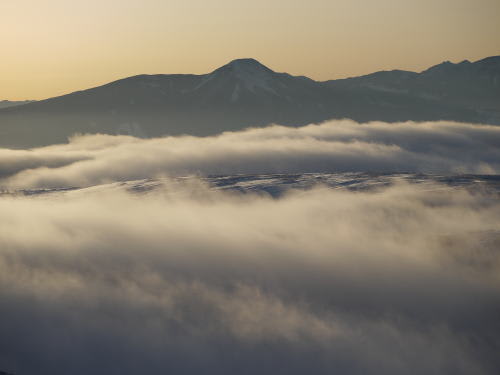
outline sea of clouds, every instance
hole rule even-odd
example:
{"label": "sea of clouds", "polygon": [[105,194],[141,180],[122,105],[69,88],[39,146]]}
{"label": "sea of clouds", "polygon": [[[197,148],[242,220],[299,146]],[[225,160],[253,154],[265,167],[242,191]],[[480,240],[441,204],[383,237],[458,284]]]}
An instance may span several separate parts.
{"label": "sea of clouds", "polygon": [[98,135],[74,137],[69,144],[30,150],[0,150],[0,166],[3,190],[82,186],[76,190],[33,195],[10,193],[0,194],[0,369],[18,374],[216,374],[497,374],[500,366],[500,204],[498,194],[430,184],[412,184],[403,181],[371,191],[334,190],[320,185],[308,190],[290,190],[276,198],[263,193],[241,193],[217,190],[197,178],[175,179],[164,178],[156,189],[135,194],[109,182],[166,175],[223,173],[360,170],[399,170],[494,173],[500,171],[500,128],[450,123],[360,125],[346,121],[293,129],[275,126],[206,138],[176,137],[149,140]]}
{"label": "sea of clouds", "polygon": [[495,174],[500,172],[500,127],[496,126],[444,122],[430,123],[379,123],[359,124],[349,120],[343,120],[296,128],[273,126],[226,133],[210,137],[197,137],[189,136],[142,139],[129,136],[92,135],[73,136],[68,143],[29,150],[0,149],[0,186],[12,188],[91,186],[112,181],[140,179],[160,175],[260,173],[332,172],[349,171],[402,172]]}

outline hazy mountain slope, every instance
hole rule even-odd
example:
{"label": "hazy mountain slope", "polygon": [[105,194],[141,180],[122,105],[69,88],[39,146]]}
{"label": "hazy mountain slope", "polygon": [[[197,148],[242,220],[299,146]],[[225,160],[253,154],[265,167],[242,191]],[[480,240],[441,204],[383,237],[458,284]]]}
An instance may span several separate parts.
{"label": "hazy mountain slope", "polygon": [[423,98],[428,99],[443,106],[455,106],[476,111],[479,116],[486,117],[485,122],[499,123],[500,119],[500,56],[493,56],[472,63],[466,60],[456,64],[447,61],[432,67],[420,73],[399,70],[378,72],[364,76],[339,80],[328,81],[327,84],[331,87],[353,90],[370,91],[377,94],[389,92],[405,95],[409,98]]}
{"label": "hazy mountain slope", "polygon": [[350,118],[362,122],[374,120],[392,121],[456,120],[460,121],[500,123],[498,112],[498,58],[494,57],[476,63],[442,64],[419,74],[405,71],[380,72],[367,76],[342,80],[322,82],[273,71],[253,59],[238,59],[206,75],[139,75],[120,80],[98,87],[15,107],[0,109],[0,146],[15,147],[30,147],[66,141],[67,137],[77,133],[129,134],[141,137],[184,134],[209,135],[228,130],[237,130],[250,126],[261,126],[273,123],[295,126],[337,118]]}
{"label": "hazy mountain slope", "polygon": [[0,109],[5,108],[12,107],[16,106],[23,105],[33,102],[33,101],[28,100],[22,101],[17,101],[1,100],[0,103]]}

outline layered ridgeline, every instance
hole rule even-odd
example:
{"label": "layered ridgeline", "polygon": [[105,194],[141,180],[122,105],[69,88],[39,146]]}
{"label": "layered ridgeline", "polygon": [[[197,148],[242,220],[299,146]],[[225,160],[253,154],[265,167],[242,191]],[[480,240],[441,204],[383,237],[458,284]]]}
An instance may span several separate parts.
{"label": "layered ridgeline", "polygon": [[457,64],[446,62],[419,73],[398,70],[380,72],[360,77],[322,82],[315,81],[306,77],[275,72],[253,59],[238,59],[208,74],[139,75],[112,82],[105,85],[57,97],[13,107],[0,109],[0,147],[30,147],[66,141],[68,136],[78,133],[128,134],[141,137],[187,134],[202,136],[254,126],[263,126],[273,123],[296,126],[337,118],[348,118],[363,122],[376,120],[392,122],[403,121],[449,120],[500,124],[500,55],[472,63],[467,61]]}

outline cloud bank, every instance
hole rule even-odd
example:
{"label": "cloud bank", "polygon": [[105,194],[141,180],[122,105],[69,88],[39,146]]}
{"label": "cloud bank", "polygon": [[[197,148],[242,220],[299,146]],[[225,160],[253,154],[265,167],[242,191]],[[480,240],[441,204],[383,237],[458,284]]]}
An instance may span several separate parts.
{"label": "cloud bank", "polygon": [[[215,189],[197,178],[165,178],[148,181],[156,187],[129,192],[130,184],[108,183],[165,176],[364,171],[368,172],[500,173],[500,127],[452,123],[359,124],[346,120],[295,128],[276,126],[222,134],[214,137],[173,137],[142,139],[127,136],[85,135],[73,137],[69,143],[28,150],[0,149],[0,190],[83,187],[79,189],[31,196],[7,193],[0,196],[0,370],[20,374],[201,374],[399,374],[464,374],[497,375],[500,367],[500,204],[497,190],[470,188],[477,176],[468,181],[469,188],[402,182],[377,184],[378,189],[351,191],[320,186],[296,191],[284,183],[276,195]],[[264,179],[270,186],[280,179]],[[361,182],[370,185],[370,173]]]}
{"label": "cloud bank", "polygon": [[[199,181],[187,179],[183,182],[166,180],[161,188],[139,195],[104,186],[36,197],[2,196],[0,204],[0,369],[21,374],[154,374],[158,373],[271,374],[497,374],[499,369],[500,305],[500,204],[497,196],[441,188],[431,189],[402,183],[377,192],[351,192],[320,187],[305,191],[290,191],[277,199],[262,195],[216,192]],[[126,147],[143,146],[143,141],[126,139]]]}
{"label": "cloud bank", "polygon": [[366,124],[360,124],[347,120],[295,128],[276,126],[226,133],[211,137],[170,137],[151,139],[140,139],[128,136],[86,135],[73,137],[68,144],[51,146],[32,150],[0,150],[0,186],[11,189],[20,188],[39,188],[89,186],[113,181],[139,179],[162,175],[261,173],[328,172],[352,171],[399,172],[495,174],[500,172],[500,127],[446,122],[430,123],[402,123],[390,124],[377,122]]}

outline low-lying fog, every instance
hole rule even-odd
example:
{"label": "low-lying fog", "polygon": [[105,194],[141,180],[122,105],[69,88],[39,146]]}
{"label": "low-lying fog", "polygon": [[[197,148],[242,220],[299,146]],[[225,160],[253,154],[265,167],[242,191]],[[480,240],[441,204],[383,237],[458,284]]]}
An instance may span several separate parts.
{"label": "low-lying fog", "polygon": [[449,173],[495,174],[500,172],[500,126],[493,126],[445,122],[431,123],[380,123],[358,124],[349,120],[344,120],[296,128],[277,126],[225,133],[212,137],[170,137],[150,139],[141,139],[128,136],[91,135],[73,137],[68,144],[51,146],[30,150],[16,150],[0,149],[0,186],[13,188],[87,186],[113,181],[138,179],[161,175],[260,173],[330,172],[349,171]]}
{"label": "low-lying fog", "polygon": [[7,190],[81,186],[85,189],[27,196],[20,193],[0,194],[0,369],[19,374],[154,374],[158,373],[271,374],[497,374],[500,367],[500,204],[498,193],[436,184],[417,184],[400,181],[374,190],[354,191],[317,186],[310,189],[290,189],[276,198],[266,194],[216,190],[200,178],[164,179],[153,191],[130,192],[118,184],[98,185],[109,182],[164,175],[287,172],[327,172],[343,170],[497,173],[500,169],[500,127],[448,123],[356,125],[348,120],[294,129],[275,126],[208,138],[178,137],[148,140],[97,135],[74,137],[69,144],[30,150],[0,150],[0,186]]}

